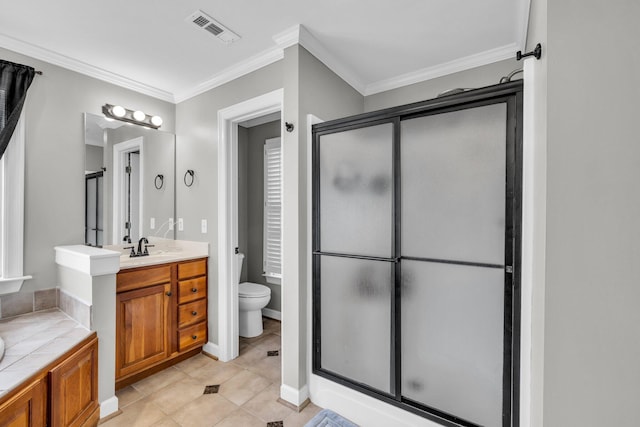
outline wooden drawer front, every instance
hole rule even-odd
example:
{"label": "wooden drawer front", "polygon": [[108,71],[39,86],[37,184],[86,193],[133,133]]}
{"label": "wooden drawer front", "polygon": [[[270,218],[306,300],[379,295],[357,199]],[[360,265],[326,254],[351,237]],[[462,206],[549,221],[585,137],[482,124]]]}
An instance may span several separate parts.
{"label": "wooden drawer front", "polygon": [[117,274],[117,292],[120,292],[144,287],[159,284],[167,283],[171,281],[171,265],[161,265],[163,266],[141,269],[137,269],[130,271],[124,271]]}
{"label": "wooden drawer front", "polygon": [[179,331],[179,351],[182,351],[191,347],[204,344],[206,341],[206,337],[207,327],[206,322],[202,322],[195,325],[186,328]]}
{"label": "wooden drawer front", "polygon": [[206,297],[206,286],[207,284],[206,277],[199,277],[194,279],[182,281],[179,282],[179,290],[178,303],[180,304],[200,299]]}
{"label": "wooden drawer front", "polygon": [[178,279],[183,279],[188,278],[205,275],[206,273],[206,259],[202,259],[195,261],[182,263],[178,264]]}
{"label": "wooden drawer front", "polygon": [[196,301],[191,303],[180,305],[178,311],[178,327],[182,328],[189,325],[200,322],[206,319],[207,307],[207,299]]}

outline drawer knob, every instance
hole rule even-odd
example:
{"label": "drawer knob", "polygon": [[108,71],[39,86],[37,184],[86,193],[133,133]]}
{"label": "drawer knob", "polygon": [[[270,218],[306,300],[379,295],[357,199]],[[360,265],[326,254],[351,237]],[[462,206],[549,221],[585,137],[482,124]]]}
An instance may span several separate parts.
{"label": "drawer knob", "polygon": [[196,316],[198,314],[197,311],[192,311],[191,315],[192,314],[194,316]]}
{"label": "drawer knob", "polygon": [[197,288],[191,288],[191,290],[194,294],[195,293],[197,292]]}
{"label": "drawer knob", "polygon": [[173,292],[170,291],[166,292],[167,297],[168,296],[171,296],[173,294],[171,293]]}
{"label": "drawer knob", "polygon": [[197,339],[197,335],[192,335],[192,339],[196,340]]}

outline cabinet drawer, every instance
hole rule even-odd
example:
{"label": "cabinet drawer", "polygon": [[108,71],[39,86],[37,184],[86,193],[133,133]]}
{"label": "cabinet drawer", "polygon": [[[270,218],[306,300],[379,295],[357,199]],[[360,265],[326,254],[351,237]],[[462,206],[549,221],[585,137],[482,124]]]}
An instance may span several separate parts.
{"label": "cabinet drawer", "polygon": [[195,325],[186,328],[179,331],[179,351],[182,351],[191,347],[204,344],[206,341],[206,337],[207,327],[206,322],[202,322]]}
{"label": "cabinet drawer", "polygon": [[206,290],[207,282],[206,277],[199,277],[194,279],[181,281],[179,283],[178,299],[178,303],[180,304],[197,300],[206,297]]}
{"label": "cabinet drawer", "polygon": [[171,265],[164,265],[162,266],[138,269],[120,272],[117,274],[116,289],[119,292],[145,287],[153,285],[167,283],[171,281]]}
{"label": "cabinet drawer", "polygon": [[203,299],[191,303],[180,305],[178,309],[178,327],[182,328],[189,325],[200,322],[206,319],[207,307],[207,299]]}
{"label": "cabinet drawer", "polygon": [[206,259],[203,259],[194,261],[182,263],[178,264],[178,279],[184,279],[193,277],[197,276],[201,276],[206,274]]}

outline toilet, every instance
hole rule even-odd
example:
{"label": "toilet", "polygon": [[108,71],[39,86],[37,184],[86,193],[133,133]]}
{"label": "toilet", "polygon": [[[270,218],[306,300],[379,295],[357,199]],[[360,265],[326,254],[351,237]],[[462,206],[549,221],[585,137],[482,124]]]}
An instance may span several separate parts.
{"label": "toilet", "polygon": [[237,280],[238,284],[239,316],[239,336],[247,338],[256,337],[263,333],[262,313],[261,310],[269,303],[271,295],[271,289],[265,285],[249,282],[239,283],[244,258],[244,254],[238,253],[238,260]]}

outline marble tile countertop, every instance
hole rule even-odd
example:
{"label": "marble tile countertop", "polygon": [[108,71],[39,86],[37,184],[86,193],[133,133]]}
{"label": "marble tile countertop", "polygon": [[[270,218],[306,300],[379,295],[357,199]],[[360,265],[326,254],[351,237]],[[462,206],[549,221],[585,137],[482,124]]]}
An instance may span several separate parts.
{"label": "marble tile countertop", "polygon": [[5,343],[5,355],[0,361],[0,398],[26,380],[31,376],[53,362],[87,337],[93,332],[83,327],[59,309],[51,309],[0,320],[0,335]]}

